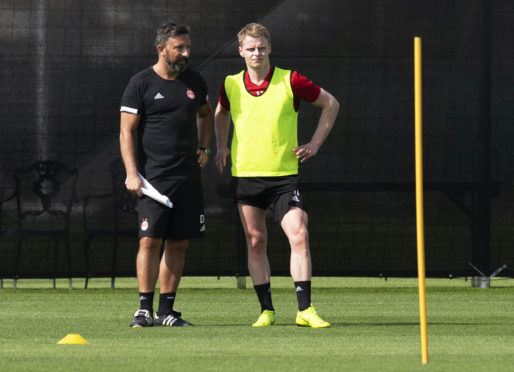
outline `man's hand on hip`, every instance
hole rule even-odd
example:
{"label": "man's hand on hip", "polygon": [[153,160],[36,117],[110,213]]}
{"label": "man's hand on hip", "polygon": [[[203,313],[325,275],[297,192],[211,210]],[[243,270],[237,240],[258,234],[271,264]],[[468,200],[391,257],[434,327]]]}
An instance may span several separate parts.
{"label": "man's hand on hip", "polygon": [[320,147],[310,142],[309,143],[299,146],[293,149],[292,151],[294,151],[298,160],[303,163],[304,162],[308,159],[316,155]]}

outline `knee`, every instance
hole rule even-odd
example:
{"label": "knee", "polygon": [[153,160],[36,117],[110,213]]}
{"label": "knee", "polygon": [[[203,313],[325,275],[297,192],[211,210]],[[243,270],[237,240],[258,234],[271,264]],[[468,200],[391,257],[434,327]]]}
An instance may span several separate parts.
{"label": "knee", "polygon": [[184,255],[187,250],[188,245],[189,241],[185,240],[179,241],[166,240],[165,247],[170,253],[175,254],[180,254]]}
{"label": "knee", "polygon": [[300,228],[296,229],[290,234],[289,239],[291,246],[298,249],[308,251],[308,247],[309,235],[308,229],[304,226],[300,227]]}
{"label": "knee", "polygon": [[149,252],[154,251],[152,250],[160,249],[161,241],[156,239],[148,238],[144,237],[140,239],[139,248],[140,251]]}
{"label": "knee", "polygon": [[252,231],[247,233],[246,236],[247,241],[250,252],[253,252],[258,253],[262,251],[265,251],[266,245],[266,234],[261,232],[256,231]]}
{"label": "knee", "polygon": [[150,238],[141,238],[139,243],[138,260],[157,260],[160,255],[160,248],[161,244],[160,242]]}

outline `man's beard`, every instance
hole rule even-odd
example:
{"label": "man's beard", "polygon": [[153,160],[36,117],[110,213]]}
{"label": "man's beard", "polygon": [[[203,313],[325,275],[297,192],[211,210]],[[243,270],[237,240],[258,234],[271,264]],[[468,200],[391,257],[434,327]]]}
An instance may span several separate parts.
{"label": "man's beard", "polygon": [[[187,65],[188,59],[184,57],[181,57],[177,59],[173,62],[169,60],[167,56],[166,56],[165,60],[167,65],[170,69],[172,71],[176,73],[182,73],[187,67]],[[181,61],[185,61],[185,63],[183,64],[177,63]]]}

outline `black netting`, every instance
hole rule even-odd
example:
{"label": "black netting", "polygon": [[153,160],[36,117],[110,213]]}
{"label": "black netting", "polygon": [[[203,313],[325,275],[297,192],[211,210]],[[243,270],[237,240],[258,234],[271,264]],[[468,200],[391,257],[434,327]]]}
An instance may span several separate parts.
{"label": "black netting", "polygon": [[[286,0],[252,1],[127,1],[5,0],[0,3],[0,97],[0,277],[90,275],[94,276],[135,275],[136,223],[130,200],[119,189],[119,171],[113,165],[119,157],[119,101],[130,76],[155,62],[153,40],[156,26],[170,20],[191,25],[193,43],[191,64],[197,67],[208,82],[211,103],[215,106],[223,76],[240,71],[244,64],[237,52],[235,34],[247,22],[258,20],[271,29],[273,65],[295,69],[338,97],[342,109],[332,133],[317,157],[300,168],[309,215],[314,274],[321,275],[414,275],[416,271],[416,241],[414,191],[413,98],[413,36],[423,37],[425,194],[426,261],[428,275],[469,274],[477,226],[477,190],[482,174],[479,166],[483,145],[480,128],[484,97],[491,102],[491,189],[497,191],[491,201],[490,268],[513,264],[514,188],[513,180],[514,144],[514,46],[512,42],[514,5],[508,0],[490,2],[490,28],[483,30],[481,18],[486,1],[331,1]],[[207,226],[207,239],[190,244],[185,274],[212,275],[246,273],[246,260],[234,204],[225,196],[228,174],[219,175],[211,161],[204,173]],[[15,172],[45,160],[56,161],[71,170],[77,169],[77,180],[64,234],[24,234],[18,209],[43,202],[35,197],[17,201]],[[279,227],[270,220],[269,256],[274,274],[289,274],[289,246]],[[320,111],[303,102],[300,115],[299,142],[308,141],[317,124]],[[490,34],[490,94],[483,94],[483,32]],[[31,216],[31,230],[58,230],[57,218],[45,212],[41,217]],[[71,186],[73,176],[64,174],[62,185]],[[31,186],[19,188],[22,193],[32,192]]]}

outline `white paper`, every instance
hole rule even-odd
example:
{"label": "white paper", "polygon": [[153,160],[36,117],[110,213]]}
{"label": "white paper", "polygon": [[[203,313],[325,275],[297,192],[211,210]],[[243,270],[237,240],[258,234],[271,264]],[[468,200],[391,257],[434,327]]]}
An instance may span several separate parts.
{"label": "white paper", "polygon": [[169,208],[173,208],[173,204],[172,203],[167,196],[161,194],[142,176],[139,172],[138,174],[141,179],[143,183],[142,192],[147,196],[155,200],[160,203],[169,207]]}

